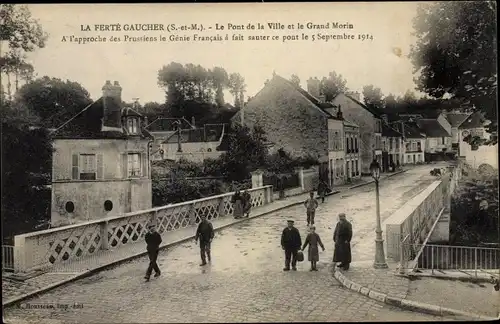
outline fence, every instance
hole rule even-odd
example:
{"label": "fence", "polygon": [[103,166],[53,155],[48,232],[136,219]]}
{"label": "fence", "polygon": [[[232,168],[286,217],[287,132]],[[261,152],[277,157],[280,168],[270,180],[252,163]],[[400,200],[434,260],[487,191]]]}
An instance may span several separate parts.
{"label": "fence", "polygon": [[[220,195],[213,196],[186,202],[159,207],[151,209],[108,218],[15,236],[15,244],[14,267],[16,271],[27,271],[54,266],[58,264],[72,262],[93,256],[101,251],[128,245],[142,240],[149,224],[155,224],[160,234],[196,225],[200,220],[201,215],[204,215],[210,220],[233,215],[233,207],[230,199],[234,193],[228,193]],[[272,186],[266,186],[248,190],[251,197],[252,207],[258,207],[272,202]]]}
{"label": "fence", "polygon": [[276,191],[281,189],[281,187],[286,190],[286,189],[295,188],[300,186],[300,182],[299,175],[298,173],[292,173],[294,174],[278,175],[273,174],[271,175],[263,175],[263,184],[266,185],[272,185],[274,190]]}
{"label": "fence", "polygon": [[6,245],[2,245],[2,272],[5,271],[13,271],[14,269],[14,246]]}
{"label": "fence", "polygon": [[403,256],[400,270],[415,270],[419,269],[440,270],[456,270],[469,271],[474,270],[477,276],[477,271],[486,270],[500,269],[500,248],[473,247],[461,246],[440,245],[428,244],[424,245],[420,244],[409,244],[407,235],[401,244],[402,256]]}

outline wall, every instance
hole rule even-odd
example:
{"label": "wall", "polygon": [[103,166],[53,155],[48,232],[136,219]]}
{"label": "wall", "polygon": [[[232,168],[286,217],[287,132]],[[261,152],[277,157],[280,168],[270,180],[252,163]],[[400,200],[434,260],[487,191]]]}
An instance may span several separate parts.
{"label": "wall", "polygon": [[360,141],[359,145],[360,149],[361,165],[361,172],[364,174],[370,174],[369,166],[373,159],[375,144],[375,136],[376,118],[368,111],[354,101],[342,94],[338,94],[332,102],[335,105],[340,105],[344,117],[359,126],[360,134]]}
{"label": "wall", "polygon": [[492,145],[482,145],[478,147],[478,150],[472,152],[470,144],[463,143],[467,145],[462,145],[461,153],[465,156],[465,160],[471,167],[476,168],[483,164],[489,164],[494,168],[498,170],[498,144]]}
{"label": "wall", "polygon": [[[295,157],[305,156],[309,154],[323,162],[327,162],[328,152],[328,127],[326,114],[284,80],[275,77],[258,93],[248,102],[244,109],[244,124],[252,129],[255,124],[261,126],[266,133],[266,137],[273,145],[270,149],[270,154],[282,148]],[[231,120],[236,123],[240,123],[240,111]]]}
{"label": "wall", "polygon": [[[150,168],[150,163],[147,158],[148,148],[148,141],[136,139],[126,140],[65,140],[54,140],[52,191],[51,226],[59,226],[117,215],[128,212],[144,209],[151,208],[152,200]],[[72,155],[81,153],[102,154],[102,178],[95,180],[72,180]],[[128,179],[122,155],[128,152],[135,152],[143,154],[141,162],[143,175],[137,179]],[[65,208],[67,202],[73,202],[75,209],[72,213],[68,213]],[[104,206],[105,200],[110,200],[113,204],[111,211],[105,211]]]}
{"label": "wall", "polygon": [[[418,161],[423,162],[421,163],[425,162],[426,139],[407,139],[404,143],[404,152],[403,157],[404,155],[403,162],[405,164],[412,164],[419,163]],[[407,151],[406,146],[407,143],[411,143],[414,142],[419,142],[421,146],[421,152],[413,151]]]}
{"label": "wall", "polygon": [[[328,165],[328,180],[330,186],[342,184],[345,182],[344,176],[345,172],[345,150],[346,148],[345,143],[346,129],[343,125],[343,121],[339,120],[328,119],[329,137]],[[338,132],[338,136],[336,139],[333,134],[334,132]]]}
{"label": "wall", "polygon": [[458,127],[452,127],[451,130],[451,136],[452,144],[456,144],[459,143],[459,137],[460,131],[459,133]]}
{"label": "wall", "polygon": [[452,141],[451,137],[445,137],[445,144],[442,144],[442,137],[427,137],[425,142],[426,146],[426,152],[431,153],[436,153],[443,152],[443,149],[446,149],[446,153],[451,151],[451,147]]}
{"label": "wall", "polygon": [[319,179],[318,168],[319,167],[315,166],[308,169],[304,169],[303,172],[304,179],[303,177],[304,187],[304,192],[312,191],[317,189]]}

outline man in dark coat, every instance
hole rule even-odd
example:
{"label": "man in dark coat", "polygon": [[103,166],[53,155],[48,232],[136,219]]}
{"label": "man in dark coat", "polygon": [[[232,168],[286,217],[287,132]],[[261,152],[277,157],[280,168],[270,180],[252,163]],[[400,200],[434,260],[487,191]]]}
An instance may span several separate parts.
{"label": "man in dark coat", "polygon": [[326,183],[322,180],[321,179],[318,185],[317,192],[323,203],[325,202],[325,198],[327,191],[328,187]]}
{"label": "man in dark coat", "polygon": [[160,276],[161,272],[157,264],[157,260],[159,251],[159,247],[162,241],[160,234],[155,230],[155,225],[148,225],[149,232],[145,234],[145,239],[147,246],[147,250],[150,262],[145,276],[146,281],[149,281],[151,274],[154,269],[155,272],[154,278]]}
{"label": "man in dark coat", "polygon": [[294,222],[293,220],[288,220],[288,226],[283,230],[281,240],[281,244],[282,248],[285,252],[285,268],[283,268],[283,271],[290,271],[290,261],[292,264],[292,270],[296,272],[297,253],[300,249],[302,244],[301,237],[298,229],[293,226]]}
{"label": "man in dark coat", "polygon": [[333,239],[335,243],[335,247],[333,259],[333,262],[341,262],[337,267],[347,270],[349,269],[349,265],[351,261],[351,250],[350,243],[352,236],[352,227],[351,223],[346,220],[346,215],[342,212],[339,216],[339,220],[334,230]]}
{"label": "man in dark coat", "polygon": [[211,262],[211,243],[214,237],[213,225],[207,220],[205,215],[202,215],[200,224],[198,226],[195,237],[195,242],[198,242],[198,238],[200,241],[200,253],[202,262],[199,266],[203,266],[207,264],[206,259],[208,256],[208,261]]}

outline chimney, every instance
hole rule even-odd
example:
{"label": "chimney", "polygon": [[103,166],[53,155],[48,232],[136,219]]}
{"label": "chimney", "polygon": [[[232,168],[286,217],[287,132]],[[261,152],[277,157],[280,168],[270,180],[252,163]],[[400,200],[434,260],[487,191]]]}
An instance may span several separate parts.
{"label": "chimney", "polygon": [[307,90],[313,97],[318,98],[320,97],[320,82],[316,76],[313,80],[313,78],[309,78],[307,81]]}
{"label": "chimney", "polygon": [[337,114],[337,118],[343,120],[343,114],[341,110],[341,105],[339,105],[338,108]]}
{"label": "chimney", "polygon": [[122,88],[116,80],[112,85],[111,81],[107,80],[105,84],[102,88],[103,94],[103,113],[102,130],[122,131],[122,107],[121,94]]}

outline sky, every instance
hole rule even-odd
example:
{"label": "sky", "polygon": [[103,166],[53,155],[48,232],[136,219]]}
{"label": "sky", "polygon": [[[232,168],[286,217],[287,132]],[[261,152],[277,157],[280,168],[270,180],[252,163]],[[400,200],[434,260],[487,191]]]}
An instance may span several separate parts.
{"label": "sky", "polygon": [[[38,4],[28,5],[33,17],[37,19],[49,36],[46,46],[30,54],[27,59],[34,65],[37,76],[49,76],[78,82],[89,91],[94,101],[102,95],[101,89],[106,80],[119,81],[123,89],[122,97],[126,102],[138,97],[141,104],[152,101],[165,102],[165,91],[157,85],[158,70],[171,62],[199,64],[206,68],[221,66],[230,73],[238,72],[245,78],[247,86],[245,97],[255,95],[272,76],[273,72],[288,79],[292,74],[298,75],[304,88],[309,77],[322,78],[332,71],[342,74],[351,90],[361,92],[363,86],[371,84],[381,88],[384,94],[402,95],[408,90],[414,90],[413,66],[406,56],[415,40],[412,36],[412,19],[415,15],[417,2],[355,3],[338,3],[288,3],[214,4],[76,4],[72,5]],[[124,35],[157,37],[170,35],[169,31],[81,31],[81,25],[110,24],[130,24],[175,24],[179,25],[196,23],[213,29],[197,33],[203,35],[242,34],[245,38],[250,35],[277,35],[281,39],[266,41],[182,42],[123,42]],[[243,25],[260,23],[265,25],[270,22],[293,25],[295,30],[227,30],[228,24]],[[63,36],[81,36],[121,37],[122,42],[80,44],[62,41]],[[311,41],[312,34],[371,34],[374,40],[349,40]],[[309,29],[297,30],[297,23],[307,25],[308,21],[316,25],[336,22],[353,24],[353,29],[335,29],[321,30]],[[283,42],[281,36],[286,35],[301,35],[308,34],[310,39]],[[179,36],[193,35],[193,31],[178,31]],[[215,23],[225,26],[225,31],[215,31]],[[226,101],[232,102],[233,98],[226,93]]]}

